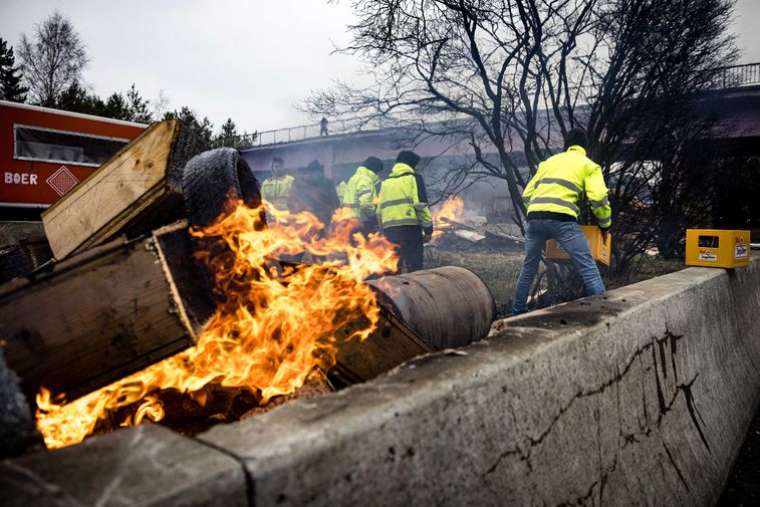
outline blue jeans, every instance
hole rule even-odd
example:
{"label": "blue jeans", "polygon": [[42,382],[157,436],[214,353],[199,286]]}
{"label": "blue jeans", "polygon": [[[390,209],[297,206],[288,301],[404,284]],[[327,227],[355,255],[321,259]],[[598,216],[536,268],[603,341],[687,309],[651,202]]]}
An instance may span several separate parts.
{"label": "blue jeans", "polygon": [[604,284],[597,266],[591,255],[586,238],[577,222],[566,222],[555,220],[532,220],[527,223],[525,257],[517,284],[513,301],[512,313],[516,315],[526,311],[527,300],[541,260],[547,239],[555,239],[564,250],[568,253],[573,264],[583,280],[586,295],[599,295],[605,292]]}

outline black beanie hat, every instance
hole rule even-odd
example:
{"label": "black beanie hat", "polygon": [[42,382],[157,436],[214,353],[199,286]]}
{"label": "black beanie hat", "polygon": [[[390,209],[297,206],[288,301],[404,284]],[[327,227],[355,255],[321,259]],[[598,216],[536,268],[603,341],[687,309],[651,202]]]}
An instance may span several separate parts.
{"label": "black beanie hat", "polygon": [[585,149],[588,148],[588,140],[586,132],[584,129],[576,127],[567,132],[565,139],[565,150],[574,145],[578,145]]}
{"label": "black beanie hat", "polygon": [[382,172],[383,168],[383,162],[379,158],[370,156],[364,161],[362,165],[367,168],[376,173]]}
{"label": "black beanie hat", "polygon": [[399,163],[403,163],[408,165],[414,169],[420,160],[420,156],[412,151],[400,151],[395,162]]}
{"label": "black beanie hat", "polygon": [[312,160],[314,161],[310,162],[306,168],[307,171],[323,171],[323,167],[321,165],[318,160]]}

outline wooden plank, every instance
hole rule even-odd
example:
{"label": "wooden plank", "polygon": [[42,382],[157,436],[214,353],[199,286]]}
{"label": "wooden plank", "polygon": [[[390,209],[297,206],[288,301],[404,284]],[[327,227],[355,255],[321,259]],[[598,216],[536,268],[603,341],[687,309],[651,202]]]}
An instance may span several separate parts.
{"label": "wooden plank", "polygon": [[39,275],[37,279],[13,284],[0,290],[0,334],[7,342],[5,353],[9,366],[20,375],[24,392],[31,399],[42,384],[56,392],[66,392],[69,399],[104,385],[182,350],[193,344],[196,330],[180,317],[182,303],[177,300],[157,250],[155,238],[118,242],[103,246],[95,255],[90,252],[58,264],[51,272]]}
{"label": "wooden plank", "polygon": [[187,329],[191,329],[196,335],[203,328],[215,311],[215,304],[212,298],[213,283],[213,275],[199,265],[195,260],[193,255],[195,248],[191,237],[188,232],[188,222],[183,220],[154,231],[153,235],[157,251],[165,277],[169,284],[174,300],[178,302],[178,315]]}
{"label": "wooden plank", "polygon": [[58,260],[105,242],[124,232],[132,237],[145,233],[158,226],[176,220],[181,213],[181,170],[187,160],[205,148],[202,141],[188,128],[183,128],[180,120],[173,119],[153,124],[139,136],[42,214],[43,224],[54,255]]}

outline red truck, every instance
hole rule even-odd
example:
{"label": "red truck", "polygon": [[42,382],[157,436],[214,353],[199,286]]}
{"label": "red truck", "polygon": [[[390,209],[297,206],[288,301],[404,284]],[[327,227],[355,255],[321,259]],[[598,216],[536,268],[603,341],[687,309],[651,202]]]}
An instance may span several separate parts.
{"label": "red truck", "polygon": [[148,126],[143,124],[0,100],[0,208],[10,211],[21,208],[45,208],[51,205],[142,132]]}

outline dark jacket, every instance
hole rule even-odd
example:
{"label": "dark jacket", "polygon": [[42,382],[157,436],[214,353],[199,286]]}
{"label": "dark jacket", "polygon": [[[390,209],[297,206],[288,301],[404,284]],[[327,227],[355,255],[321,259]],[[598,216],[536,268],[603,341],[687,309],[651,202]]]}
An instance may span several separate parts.
{"label": "dark jacket", "polygon": [[337,194],[334,183],[320,174],[307,174],[297,176],[291,189],[288,201],[288,208],[291,213],[296,213],[306,211],[310,212],[319,218],[322,223],[326,226],[330,225],[332,215],[340,206],[340,201]]}

